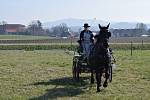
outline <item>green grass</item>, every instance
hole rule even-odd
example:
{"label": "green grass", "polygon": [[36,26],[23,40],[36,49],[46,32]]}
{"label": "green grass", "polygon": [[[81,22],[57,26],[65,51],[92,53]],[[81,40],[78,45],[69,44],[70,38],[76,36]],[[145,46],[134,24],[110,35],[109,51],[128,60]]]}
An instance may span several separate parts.
{"label": "green grass", "polygon": [[[71,45],[70,43],[45,43],[47,44],[43,43],[40,44],[36,43],[28,43],[30,44],[26,43],[28,44],[1,44],[0,46],[0,50],[31,50],[29,51],[34,50],[45,50],[60,49],[67,49],[71,50],[72,48],[72,50],[77,49],[78,45],[74,43],[74,44]],[[110,47],[114,50],[131,50],[131,44],[110,44]],[[144,45],[140,44],[133,44],[132,48],[134,49],[132,50],[150,50],[150,44],[142,44]]]}
{"label": "green grass", "polygon": [[25,35],[0,35],[0,40],[28,40],[41,39],[50,39],[50,37],[46,36],[39,36]]}
{"label": "green grass", "polygon": [[34,100],[49,100],[53,99],[64,100],[149,100],[150,96],[150,58],[149,60],[150,54],[150,50],[141,51],[139,50],[134,51],[132,58],[130,55],[130,51],[114,51],[114,54],[117,60],[117,68],[113,72],[113,80],[111,84],[109,84],[108,88],[104,89],[100,93],[96,93],[96,84],[90,86],[89,74],[81,74],[82,78],[80,82],[75,82],[72,78],[71,70],[72,62],[72,56],[73,58],[72,52],[62,51],[64,50],[30,51],[18,51],[0,51],[0,100],[29,100],[27,99]]}

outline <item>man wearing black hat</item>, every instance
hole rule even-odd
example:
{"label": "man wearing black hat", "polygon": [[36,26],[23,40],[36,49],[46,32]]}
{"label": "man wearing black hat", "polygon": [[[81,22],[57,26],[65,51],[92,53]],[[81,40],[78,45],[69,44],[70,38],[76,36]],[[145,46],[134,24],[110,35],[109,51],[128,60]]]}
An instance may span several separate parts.
{"label": "man wearing black hat", "polygon": [[92,46],[94,41],[93,42],[93,37],[94,37],[92,33],[89,29],[90,25],[89,27],[88,23],[85,23],[83,27],[85,28],[83,29],[85,30],[81,31],[80,35],[80,39],[83,50],[83,52],[86,56],[87,57],[88,57],[90,53],[91,47]]}

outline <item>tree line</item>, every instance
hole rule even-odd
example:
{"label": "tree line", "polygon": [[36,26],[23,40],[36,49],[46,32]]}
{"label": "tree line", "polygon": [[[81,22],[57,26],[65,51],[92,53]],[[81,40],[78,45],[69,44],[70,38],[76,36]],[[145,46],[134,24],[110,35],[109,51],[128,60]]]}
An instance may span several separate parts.
{"label": "tree line", "polygon": [[[21,32],[10,33],[8,34],[23,35],[29,35],[40,36],[44,36],[59,37],[66,37],[71,36],[72,31],[71,30],[67,25],[68,24],[62,23],[60,24],[52,27],[50,28],[44,28],[42,22],[39,20],[35,20],[29,23],[29,24],[25,29],[25,31]],[[1,23],[0,21],[0,25],[4,25],[8,23],[6,21],[2,21]]]}
{"label": "tree line", "polygon": [[114,37],[139,37],[143,35],[148,36],[150,36],[150,29],[148,29],[147,25],[143,23],[137,23],[134,29],[112,29],[111,32],[112,32]]}
{"label": "tree line", "polygon": [[[60,24],[52,27],[50,28],[44,28],[42,22],[39,20],[35,20],[31,22],[30,22],[28,26],[26,27],[24,32],[17,32],[12,34],[21,35],[30,35],[41,36],[39,35],[43,36],[58,37],[74,37],[79,36],[79,32],[73,32],[70,27],[67,26],[67,24],[63,23]],[[150,35],[150,29],[148,29],[147,25],[143,23],[137,23],[135,27],[135,29],[111,29],[112,34],[116,37],[138,37],[144,34],[149,35]],[[7,24],[7,22],[6,21],[2,21],[1,23],[0,21],[0,25]]]}

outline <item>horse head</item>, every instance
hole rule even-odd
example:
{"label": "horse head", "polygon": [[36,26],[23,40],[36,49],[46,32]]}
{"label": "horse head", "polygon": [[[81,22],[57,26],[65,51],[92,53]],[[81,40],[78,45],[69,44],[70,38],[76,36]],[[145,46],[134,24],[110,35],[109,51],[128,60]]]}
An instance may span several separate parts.
{"label": "horse head", "polygon": [[110,25],[110,23],[106,26],[100,26],[102,25],[98,24],[99,25],[99,29],[102,30],[108,30],[108,29]]}
{"label": "horse head", "polygon": [[102,42],[103,44],[104,40],[108,40],[109,38],[110,36],[111,38],[111,34],[108,30],[110,25],[110,23],[106,26],[101,26],[99,23],[99,30],[100,28],[99,34],[95,37],[97,38],[97,42]]}
{"label": "horse head", "polygon": [[100,31],[108,31],[110,24],[110,23],[106,26],[101,26],[99,23],[99,27]]}

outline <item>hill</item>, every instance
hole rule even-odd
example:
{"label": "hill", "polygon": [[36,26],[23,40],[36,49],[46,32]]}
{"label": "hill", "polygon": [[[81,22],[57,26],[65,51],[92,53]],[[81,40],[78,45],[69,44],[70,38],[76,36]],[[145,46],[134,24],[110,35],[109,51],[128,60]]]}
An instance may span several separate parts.
{"label": "hill", "polygon": [[[102,20],[87,19],[81,19],[69,18],[67,19],[63,19],[54,21],[46,22],[43,24],[43,26],[48,28],[58,25],[62,23],[66,23],[69,27],[71,27],[72,30],[77,31],[81,28],[82,28],[83,24],[86,23],[90,23],[88,24],[92,26],[90,27],[94,30],[98,30],[98,29],[97,25],[99,24],[104,25],[108,25],[106,24],[111,23],[110,26],[111,28],[118,29],[131,29],[135,28],[136,24],[140,22],[110,22]],[[150,27],[150,24],[147,24],[148,27]]]}

